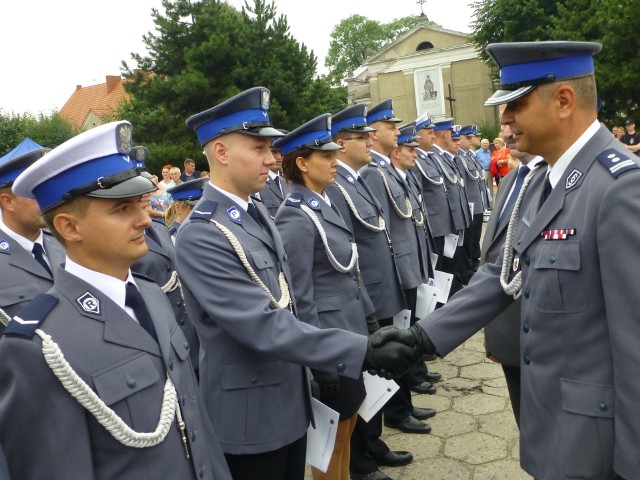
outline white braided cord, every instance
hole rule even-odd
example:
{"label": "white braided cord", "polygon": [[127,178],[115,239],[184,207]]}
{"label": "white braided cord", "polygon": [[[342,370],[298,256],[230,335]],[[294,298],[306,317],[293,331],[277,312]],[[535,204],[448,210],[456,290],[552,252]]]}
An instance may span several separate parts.
{"label": "white braided cord", "polygon": [[240,243],[235,235],[227,227],[212,219],[210,221],[219,229],[228,240],[251,279],[262,289],[266,292],[270,299],[270,307],[274,309],[291,307],[291,300],[288,285],[283,272],[281,270],[278,279],[281,292],[281,296],[280,300],[276,300],[272,293],[255,272],[247,260],[246,255]]}
{"label": "white braided cord", "polygon": [[434,155],[434,157],[438,163],[440,167],[441,170],[450,182],[450,183],[457,184],[463,187],[464,185],[454,172],[452,177],[450,174],[449,174],[443,163],[437,155]]}
{"label": "white braided cord", "polygon": [[173,292],[176,288],[180,287],[180,282],[177,274],[176,270],[172,271],[171,275],[168,281],[161,287],[162,291],[166,294],[166,293]]}
{"label": "white braided cord", "polygon": [[420,220],[415,219],[415,215],[413,218],[416,225],[416,226],[420,227],[424,225],[424,214],[420,208],[419,210],[420,216]]}
{"label": "white braided cord", "polygon": [[522,272],[520,268],[509,283],[509,271],[512,266],[514,252],[513,247],[513,243],[518,222],[519,222],[521,202],[525,192],[535,173],[541,165],[540,164],[531,170],[525,179],[522,186],[513,208],[508,225],[504,248],[504,256],[501,269],[500,280],[501,285],[507,295],[512,295],[514,299],[518,299],[521,295],[522,278]]}
{"label": "white braided cord", "polygon": [[176,390],[169,376],[165,384],[162,405],[159,422],[154,432],[137,432],[132,429],[111,409],[100,398],[78,375],[66,360],[58,345],[53,341],[51,337],[40,329],[35,332],[42,338],[42,349],[46,362],[67,391],[87,410],[91,413],[102,426],[117,440],[123,445],[135,448],[151,447],[160,444],[165,438],[169,431],[174,417],[182,421]]}
{"label": "white braided cord", "polygon": [[405,196],[405,205],[407,209],[407,213],[402,212],[394,200],[393,196],[390,190],[386,177],[381,169],[377,169],[381,176],[390,201],[397,215],[404,219],[408,219],[412,217],[412,207],[408,196]]}
{"label": "white braided cord", "polygon": [[322,240],[328,260],[334,269],[341,273],[348,273],[355,267],[358,259],[358,254],[356,242],[351,242],[352,251],[351,258],[347,267],[340,264],[333,254],[328,244],[326,233],[321,223],[313,210],[302,203],[299,207],[307,214],[314,224]]}
{"label": "white braided cord", "polygon": [[462,155],[460,156],[464,168],[467,173],[472,180],[476,181],[478,180],[480,176],[480,172],[478,170],[475,174],[475,177],[469,169],[465,160],[466,155]]}
{"label": "white braided cord", "polygon": [[362,218],[358,212],[356,207],[346,189],[336,181],[335,184],[342,194],[351,211],[356,219],[367,229],[371,231],[378,232],[382,232],[386,227],[385,221],[381,215],[378,219],[379,226],[375,226],[367,222]]}
{"label": "white braided cord", "polygon": [[9,323],[11,321],[11,317],[2,309],[0,307],[0,323],[6,327]]}
{"label": "white braided cord", "polygon": [[442,184],[446,192],[446,187],[444,184],[444,180],[441,176],[439,181],[436,181],[430,178],[423,169],[423,168],[420,164],[420,162],[416,162],[416,165],[422,174],[425,179],[432,184],[437,186]]}

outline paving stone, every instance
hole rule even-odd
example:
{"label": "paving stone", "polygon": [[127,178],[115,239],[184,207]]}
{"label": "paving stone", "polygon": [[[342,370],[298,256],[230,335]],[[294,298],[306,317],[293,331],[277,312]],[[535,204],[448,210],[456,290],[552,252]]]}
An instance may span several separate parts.
{"label": "paving stone", "polygon": [[518,435],[515,439],[511,440],[509,445],[510,449],[510,457],[519,462],[520,458],[520,444],[519,437]]}
{"label": "paving stone", "polygon": [[474,379],[479,379],[486,380],[500,377],[504,375],[501,367],[493,362],[489,361],[484,361],[486,362],[461,367],[460,372],[460,377]]}
{"label": "paving stone", "polygon": [[508,444],[504,439],[477,432],[473,432],[446,439],[444,451],[445,456],[452,458],[474,465],[486,463],[495,460],[507,458],[508,452]]}
{"label": "paving stone", "polygon": [[385,435],[384,432],[382,437],[391,450],[409,451],[413,454],[414,462],[423,462],[440,456],[443,449],[444,441],[440,438],[431,434],[426,435],[420,434],[405,434],[401,433]]}
{"label": "paving stone", "polygon": [[450,409],[452,405],[452,399],[445,395],[440,394],[441,390],[439,388],[438,393],[433,395],[429,395],[415,394],[415,392],[412,396],[412,402],[413,406],[423,408],[430,408],[434,409],[438,412],[442,412]]}
{"label": "paving stone", "polygon": [[505,410],[508,400],[504,398],[489,395],[482,393],[478,393],[455,398],[453,404],[453,410],[471,415],[482,415]]}
{"label": "paving stone", "polygon": [[512,460],[505,460],[501,461],[497,461],[477,466],[474,472],[473,480],[530,480],[533,478],[521,469],[519,462]]}
{"label": "paving stone", "polygon": [[478,417],[478,431],[500,437],[510,441],[519,438],[519,431],[516,424],[515,419],[511,410],[505,410],[500,412],[483,415]]}
{"label": "paving stone", "polygon": [[443,396],[456,397],[482,392],[481,382],[478,380],[466,378],[454,378],[439,384],[438,394]]}
{"label": "paving stone", "polygon": [[483,353],[461,349],[463,350],[458,349],[451,352],[446,358],[445,356],[445,361],[457,366],[462,367],[476,364],[484,362],[486,357]]}
{"label": "paving stone", "polygon": [[505,379],[504,375],[502,376],[486,380],[483,383],[484,386],[492,387],[494,388],[507,387],[506,379]]}
{"label": "paving stone", "polygon": [[486,350],[484,344],[484,338],[483,334],[479,332],[475,335],[466,341],[461,347],[466,350],[472,351],[479,352],[486,358]]}
{"label": "paving stone", "polygon": [[[399,478],[398,476],[392,477],[398,480],[423,480],[427,479],[440,480],[472,480],[471,467],[462,462],[447,458],[439,457],[430,460],[422,464],[414,463],[407,465]],[[394,472],[384,472],[391,476]]]}
{"label": "paving stone", "polygon": [[431,434],[435,436],[446,437],[450,437],[461,434],[475,431],[477,427],[477,421],[472,416],[454,411],[446,411],[438,414],[429,420],[429,424],[432,426],[432,430]]}
{"label": "paving stone", "polygon": [[[459,375],[459,368],[455,365],[439,359],[433,362],[427,362],[426,364],[430,372],[436,372],[441,374],[444,382],[448,379],[454,378]],[[437,386],[440,385],[441,381],[435,385]]]}
{"label": "paving stone", "polygon": [[483,384],[482,387],[482,391],[487,394],[495,396],[504,397],[509,397],[509,393],[508,388],[504,387],[492,387],[485,384]]}

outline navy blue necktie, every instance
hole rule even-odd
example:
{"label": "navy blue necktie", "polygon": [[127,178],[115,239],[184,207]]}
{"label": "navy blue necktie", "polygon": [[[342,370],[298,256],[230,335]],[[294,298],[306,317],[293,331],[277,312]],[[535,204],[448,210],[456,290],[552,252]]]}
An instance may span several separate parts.
{"label": "navy blue necktie", "polygon": [[138,322],[157,343],[157,337],[150,314],[146,306],[146,304],[136,285],[130,282],[127,282],[126,287],[125,305],[133,310]]}
{"label": "navy blue necktie", "polygon": [[528,166],[521,166],[517,173],[517,177],[515,182],[514,187],[510,195],[505,203],[504,207],[500,215],[498,223],[498,227],[501,225],[507,216],[510,216],[511,210],[517,199],[525,178],[529,174],[530,170]]}
{"label": "navy blue necktie", "polygon": [[276,176],[275,178],[274,176],[274,180],[281,194],[283,194],[283,188],[282,190],[281,180],[280,176]]}
{"label": "navy blue necktie", "polygon": [[552,187],[549,178],[549,174],[547,173],[545,180],[543,189],[540,203],[540,207],[542,206],[552,191]]}
{"label": "navy blue necktie", "polygon": [[257,209],[253,203],[249,203],[247,209],[248,214],[253,218],[258,225],[261,225],[261,222],[257,212]]}
{"label": "navy blue necktie", "polygon": [[32,248],[32,253],[36,261],[52,276],[52,272],[44,257],[44,250],[42,245],[36,242]]}

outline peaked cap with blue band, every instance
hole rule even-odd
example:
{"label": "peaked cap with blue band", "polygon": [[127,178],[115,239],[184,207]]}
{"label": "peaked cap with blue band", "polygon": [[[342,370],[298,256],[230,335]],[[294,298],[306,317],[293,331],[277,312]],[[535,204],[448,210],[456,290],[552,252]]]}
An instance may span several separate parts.
{"label": "peaked cap with blue band", "polygon": [[387,99],[371,108],[370,108],[367,114],[367,124],[370,125],[374,123],[379,121],[396,123],[400,123],[403,121],[400,119],[395,117],[393,110],[392,101],[391,99]]}
{"label": "peaked cap with blue band", "polygon": [[487,53],[500,69],[500,84],[497,91],[485,102],[485,106],[494,106],[513,101],[529,93],[538,85],[588,76],[594,73],[593,55],[597,54],[602,48],[602,44],[591,42],[548,41],[542,42],[522,42],[489,44],[486,48]]}
{"label": "peaked cap with blue band", "polygon": [[420,145],[414,140],[422,138],[416,135],[416,122],[412,122],[405,125],[399,127],[400,134],[397,140],[397,144],[409,147],[417,147]]}
{"label": "peaked cap with blue band", "polygon": [[367,109],[366,104],[361,103],[350,106],[332,116],[332,128],[331,126],[332,135],[342,132],[369,132],[377,130],[367,125]]}
{"label": "peaked cap with blue band", "polygon": [[148,179],[141,176],[140,164],[144,159],[130,157],[132,150],[132,125],[127,121],[116,121],[93,128],[74,137],[52,150],[25,170],[15,181],[12,188],[16,195],[36,199],[42,211],[46,212],[79,196],[116,199],[133,197],[154,191],[158,188]]}
{"label": "peaked cap with blue band", "polygon": [[16,178],[30,166],[45,155],[48,152],[52,149],[40,147],[12,158],[0,164],[0,188],[12,185]]}
{"label": "peaked cap with blue band", "polygon": [[174,201],[181,200],[194,204],[202,197],[204,185],[204,183],[208,180],[204,178],[197,178],[199,179],[190,180],[171,187],[165,190],[171,196]]}
{"label": "peaked cap with blue band", "polygon": [[426,112],[423,114],[415,120],[416,126],[416,131],[423,129],[429,129],[434,127],[434,125],[431,118],[428,113],[429,112]]}
{"label": "peaked cap with blue band", "polygon": [[268,114],[270,103],[270,91],[264,87],[254,87],[232,97],[221,103],[209,109],[189,117],[186,121],[187,126],[195,130],[201,146],[221,135],[235,132],[257,136],[274,137],[281,137],[283,133],[272,127]]}
{"label": "peaked cap with blue band", "polygon": [[331,126],[331,114],[325,113],[313,119],[285,135],[274,143],[273,148],[279,148],[284,155],[297,150],[305,148],[310,148],[316,150],[340,150],[342,147],[332,141]]}
{"label": "peaked cap with blue band", "polygon": [[434,122],[433,125],[433,130],[435,131],[452,130],[453,132],[453,118],[447,118],[445,119],[439,120]]}
{"label": "peaked cap with blue band", "polygon": [[460,135],[469,136],[477,136],[478,134],[477,125],[472,124],[468,125],[462,126],[459,132]]}

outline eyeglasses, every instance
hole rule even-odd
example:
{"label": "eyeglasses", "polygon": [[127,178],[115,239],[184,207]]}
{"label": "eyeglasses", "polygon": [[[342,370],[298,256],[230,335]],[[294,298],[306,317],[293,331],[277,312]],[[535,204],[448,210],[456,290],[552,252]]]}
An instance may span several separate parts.
{"label": "eyeglasses", "polygon": [[361,140],[365,141],[369,139],[371,137],[368,135],[364,136],[361,136],[345,137],[341,140]]}

